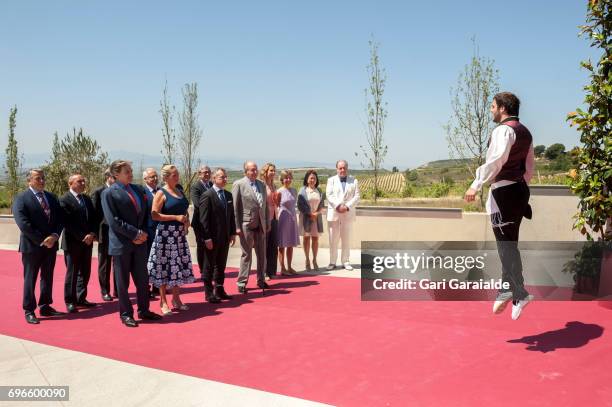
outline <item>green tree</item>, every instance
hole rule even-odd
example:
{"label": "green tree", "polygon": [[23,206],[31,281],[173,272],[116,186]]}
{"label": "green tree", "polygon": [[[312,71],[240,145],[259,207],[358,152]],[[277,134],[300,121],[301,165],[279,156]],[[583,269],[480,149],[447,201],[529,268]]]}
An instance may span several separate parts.
{"label": "green tree", "polygon": [[183,109],[181,113],[179,122],[181,131],[178,142],[179,145],[180,159],[182,166],[182,172],[181,176],[186,193],[189,196],[190,187],[196,174],[196,168],[199,163],[196,159],[198,148],[202,138],[202,130],[199,125],[197,109],[198,103],[198,94],[197,83],[185,84],[182,92],[183,96]]}
{"label": "green tree", "polygon": [[13,200],[21,187],[21,170],[23,159],[19,154],[18,145],[15,135],[16,121],[17,108],[16,106],[10,109],[9,120],[9,128],[8,143],[5,152],[5,164],[7,180],[6,189],[8,194],[9,208],[12,208]]}
{"label": "green tree", "polygon": [[367,162],[367,167],[371,169],[374,175],[373,188],[373,194],[375,203],[378,197],[383,195],[379,187],[379,174],[385,157],[387,153],[387,146],[384,142],[383,136],[387,115],[386,102],[382,102],[386,84],[386,74],[385,70],[381,65],[378,52],[379,44],[372,39],[369,41],[370,51],[370,62],[367,68],[369,79],[369,88],[365,89],[367,121],[366,132],[366,137],[367,145],[360,146],[363,155]]}
{"label": "green tree", "polygon": [[48,190],[58,195],[63,193],[68,190],[67,180],[70,175],[78,173],[84,176],[87,181],[87,192],[91,191],[104,182],[104,171],[109,165],[109,160],[106,152],[102,152],[100,147],[96,140],[85,134],[81,127],[77,132],[76,128],[72,128],[72,133],[67,133],[65,137],[60,140],[57,131],[54,135],[52,146],[50,159],[43,167],[47,179],[46,186]]}
{"label": "green tree", "polygon": [[546,149],[546,150],[544,154],[546,158],[550,160],[554,160],[558,158],[565,153],[565,149],[566,149],[564,145],[560,143],[556,143],[551,145]]}
{"label": "green tree", "polygon": [[539,145],[534,147],[534,155],[537,157],[542,157],[544,154],[546,150],[546,146],[542,145]]}
{"label": "green tree", "polygon": [[594,64],[589,60],[581,62],[582,67],[589,71],[590,83],[584,87],[586,110],[578,109],[566,117],[572,126],[576,126],[581,135],[582,146],[579,157],[580,166],[575,175],[572,190],[580,199],[579,208],[574,226],[591,241],[596,237],[601,240],[612,240],[612,84],[612,0],[590,0],[587,6],[586,24],[581,27],[581,34],[590,39],[591,47],[600,49],[602,53],[598,62]]}
{"label": "green tree", "polygon": [[[470,64],[464,66],[464,70],[459,75],[456,88],[451,88],[451,97],[452,113],[448,123],[444,127],[451,158],[465,160],[469,172],[473,178],[477,168],[485,162],[488,140],[494,127],[490,117],[490,107],[494,96],[499,90],[499,75],[492,59],[481,57],[475,39],[473,39],[474,49]],[[484,188],[480,193],[480,205],[484,206]]]}
{"label": "green tree", "polygon": [[175,112],[175,107],[170,105],[168,97],[167,86],[167,80],[164,87],[160,104],[160,112],[162,119],[162,142],[163,150],[162,148],[163,162],[165,164],[175,164],[176,152],[176,139],[175,130],[173,124],[173,120]]}

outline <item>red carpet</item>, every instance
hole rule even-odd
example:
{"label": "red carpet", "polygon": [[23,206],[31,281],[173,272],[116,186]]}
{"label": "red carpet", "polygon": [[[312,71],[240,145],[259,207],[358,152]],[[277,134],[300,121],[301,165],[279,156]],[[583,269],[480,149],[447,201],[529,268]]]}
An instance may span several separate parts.
{"label": "red carpet", "polygon": [[[116,301],[60,319],[43,319],[39,326],[25,324],[21,307],[22,273],[20,256],[17,252],[0,251],[0,283],[5,289],[6,308],[0,329],[3,334],[141,365],[341,406],[477,406],[593,406],[612,405],[612,343],[608,331],[612,326],[612,309],[605,303],[537,302],[528,306],[520,320],[511,322],[508,308],[501,316],[492,316],[490,302],[360,302],[360,279],[303,276],[273,281],[274,287],[263,298],[258,290],[218,306],[204,304],[201,283],[184,288],[183,300],[191,306],[191,310],[163,318],[163,323],[143,324],[137,329],[124,328],[119,321]],[[64,310],[62,290],[64,273],[63,258],[59,257],[55,273],[54,296],[56,309]],[[90,300],[100,302],[96,272],[90,282]],[[233,272],[226,285],[230,294],[236,294]],[[160,309],[156,300],[150,308],[156,312]]]}

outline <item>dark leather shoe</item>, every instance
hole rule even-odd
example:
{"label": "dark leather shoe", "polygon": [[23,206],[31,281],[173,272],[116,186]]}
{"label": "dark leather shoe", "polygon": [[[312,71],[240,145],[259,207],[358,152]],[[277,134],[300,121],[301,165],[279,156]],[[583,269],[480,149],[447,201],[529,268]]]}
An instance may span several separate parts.
{"label": "dark leather shoe", "polygon": [[86,298],[85,300],[79,301],[77,304],[77,305],[90,308],[90,307],[94,307],[98,304],[90,302]]}
{"label": "dark leather shoe", "polygon": [[47,305],[47,306],[44,307],[40,309],[40,315],[49,317],[50,316],[54,316],[65,315],[65,313],[64,312],[60,312],[56,310],[52,307]]}
{"label": "dark leather shoe", "polygon": [[78,310],[75,304],[71,303],[67,303],[69,304],[66,304],[66,309],[68,313],[74,313],[78,312]]}
{"label": "dark leather shoe", "polygon": [[102,301],[106,301],[108,302],[113,300],[113,298],[108,294],[103,294],[102,299],[104,300]]}
{"label": "dark leather shoe", "polygon": [[123,324],[127,327],[138,327],[138,323],[131,317],[121,317],[121,320]]}
{"label": "dark leather shoe", "polygon": [[206,301],[210,303],[219,303],[222,301],[218,297],[214,295],[209,295],[211,296],[206,297]]}
{"label": "dark leather shoe", "polygon": [[271,287],[265,282],[260,282],[262,283],[258,283],[257,286],[262,289],[268,289]]}
{"label": "dark leather shoe", "polygon": [[247,294],[248,292],[248,290],[246,286],[238,286],[238,292],[243,294]]}
{"label": "dark leather shoe", "polygon": [[154,293],[153,292],[149,292],[149,299],[155,299],[156,297]]}
{"label": "dark leather shoe", "polygon": [[225,291],[223,287],[216,287],[215,290],[215,296],[220,299],[223,300],[227,300],[232,299],[232,296],[228,295]]}
{"label": "dark leather shoe", "polygon": [[157,314],[150,311],[144,311],[142,312],[138,312],[139,318],[145,320],[161,320],[162,318],[162,316]]}
{"label": "dark leather shoe", "polygon": [[30,324],[38,324],[40,323],[38,319],[35,315],[36,314],[26,314],[25,317],[26,322]]}

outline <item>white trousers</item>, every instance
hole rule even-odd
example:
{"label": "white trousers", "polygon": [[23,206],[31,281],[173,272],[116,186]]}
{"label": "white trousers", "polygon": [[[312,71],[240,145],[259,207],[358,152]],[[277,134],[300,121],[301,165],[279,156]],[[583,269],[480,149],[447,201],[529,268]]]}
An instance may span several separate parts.
{"label": "white trousers", "polygon": [[330,253],[330,264],[336,264],[338,253],[338,244],[340,240],[342,241],[341,246],[341,260],[342,264],[349,262],[350,254],[350,242],[353,219],[350,219],[346,216],[340,216],[339,220],[335,221],[328,221]]}

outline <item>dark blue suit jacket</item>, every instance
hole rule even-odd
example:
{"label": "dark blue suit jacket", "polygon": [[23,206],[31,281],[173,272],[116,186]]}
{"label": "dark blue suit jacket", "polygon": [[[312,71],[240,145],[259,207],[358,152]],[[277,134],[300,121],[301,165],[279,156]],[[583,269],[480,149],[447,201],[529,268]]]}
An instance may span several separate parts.
{"label": "dark blue suit jacket", "polygon": [[154,196],[146,185],[143,188],[146,194],[147,198],[147,202],[146,209],[149,216],[147,224],[147,228],[146,232],[148,233],[148,244],[151,245],[154,238],[158,223],[158,222],[153,220],[151,216],[152,206]]}
{"label": "dark blue suit jacket", "polygon": [[[45,238],[53,234],[60,235],[63,229],[63,213],[58,200],[54,194],[46,191],[44,193],[51,210],[50,219],[47,218],[38,199],[29,188],[17,195],[14,201],[12,209],[15,221],[21,232],[20,238],[19,251],[23,253],[31,253],[39,250],[48,249],[41,244]],[[58,243],[51,249],[57,251]]]}
{"label": "dark blue suit jacket", "polygon": [[139,200],[141,210],[137,212],[128,194],[118,182],[103,191],[102,196],[102,206],[105,220],[109,227],[109,255],[115,256],[129,253],[137,246],[132,241],[137,237],[139,229],[146,232],[148,220],[150,213],[147,209],[147,197],[142,187],[134,184],[129,184],[134,192],[137,200]]}

